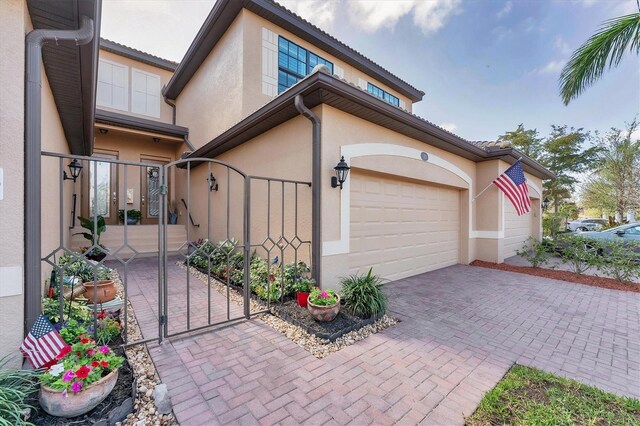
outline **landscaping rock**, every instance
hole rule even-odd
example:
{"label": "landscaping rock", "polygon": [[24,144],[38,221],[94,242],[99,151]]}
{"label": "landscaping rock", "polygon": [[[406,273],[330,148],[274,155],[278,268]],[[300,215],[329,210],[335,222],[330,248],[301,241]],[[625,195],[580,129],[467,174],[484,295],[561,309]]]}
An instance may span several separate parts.
{"label": "landscaping rock", "polygon": [[168,391],[166,384],[160,384],[153,390],[153,396],[157,410],[158,414],[169,414],[172,410],[172,406]]}

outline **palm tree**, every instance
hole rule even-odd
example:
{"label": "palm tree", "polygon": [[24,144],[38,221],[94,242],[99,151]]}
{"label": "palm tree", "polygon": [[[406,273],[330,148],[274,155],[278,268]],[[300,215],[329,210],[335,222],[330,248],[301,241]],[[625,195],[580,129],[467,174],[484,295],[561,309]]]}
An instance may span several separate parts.
{"label": "palm tree", "polygon": [[[573,54],[569,61],[562,70],[560,78],[560,93],[565,106],[601,77],[605,70],[618,66],[630,43],[629,50],[638,54],[640,50],[640,13],[634,13],[605,21],[598,31],[594,34],[579,48]],[[639,10],[640,12],[640,1],[637,0]]]}

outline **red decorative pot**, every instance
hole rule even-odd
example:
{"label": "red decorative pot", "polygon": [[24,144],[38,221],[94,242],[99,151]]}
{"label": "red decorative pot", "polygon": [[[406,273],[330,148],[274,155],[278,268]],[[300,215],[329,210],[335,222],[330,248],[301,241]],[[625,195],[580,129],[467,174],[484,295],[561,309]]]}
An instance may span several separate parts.
{"label": "red decorative pot", "polygon": [[90,385],[77,394],[69,391],[66,397],[62,395],[62,391],[56,390],[41,384],[39,399],[40,404],[44,410],[52,416],[68,418],[75,417],[86,413],[90,411],[103,401],[113,389],[117,381],[118,375],[118,370],[116,369],[98,381]]}
{"label": "red decorative pot", "polygon": [[108,302],[114,299],[116,295],[116,291],[115,282],[112,280],[101,280],[96,282],[95,287],[95,295],[94,292],[94,282],[87,282],[83,283],[86,290],[84,296],[91,302],[89,303],[94,303],[94,298],[96,303],[103,303]]}
{"label": "red decorative pot", "polygon": [[314,319],[321,322],[327,322],[331,321],[336,317],[339,312],[340,308],[340,298],[337,294],[337,301],[335,304],[326,306],[315,305],[310,301],[308,301],[307,308]]}
{"label": "red decorative pot", "polygon": [[307,303],[310,292],[298,292],[296,293],[297,301],[298,305],[301,307],[307,307]]}

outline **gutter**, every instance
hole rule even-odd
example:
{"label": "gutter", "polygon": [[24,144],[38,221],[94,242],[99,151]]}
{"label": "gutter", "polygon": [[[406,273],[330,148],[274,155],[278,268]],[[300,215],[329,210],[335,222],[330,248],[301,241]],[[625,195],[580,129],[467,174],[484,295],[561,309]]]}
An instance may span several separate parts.
{"label": "gutter", "polygon": [[49,42],[54,42],[58,45],[78,46],[87,44],[93,40],[94,34],[94,21],[86,16],[81,16],[81,27],[77,30],[54,30],[44,29],[34,30],[26,35],[26,47],[25,70],[26,74],[25,97],[25,198],[25,270],[24,274],[25,284],[25,332],[29,331],[41,312],[41,155],[41,100],[42,66],[42,47]]}
{"label": "gutter", "polygon": [[305,106],[302,94],[295,95],[294,105],[298,112],[311,121],[312,125],[312,182],[311,186],[312,190],[312,275],[318,285],[321,285],[321,217],[321,171],[320,167],[321,163],[321,122],[318,116]]}
{"label": "gutter", "polygon": [[[172,108],[172,124],[176,126],[176,118],[177,108],[175,102],[171,100],[167,97],[163,95],[163,98],[164,102]],[[184,143],[185,143],[191,152],[195,151],[195,148],[193,144],[189,140],[187,135],[185,135],[184,138]]]}

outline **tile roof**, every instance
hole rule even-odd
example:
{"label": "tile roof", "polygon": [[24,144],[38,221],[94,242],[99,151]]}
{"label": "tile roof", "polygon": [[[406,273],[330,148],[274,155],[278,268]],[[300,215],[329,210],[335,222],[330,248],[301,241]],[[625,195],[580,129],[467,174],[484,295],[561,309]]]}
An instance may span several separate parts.
{"label": "tile roof", "polygon": [[145,63],[171,71],[175,71],[179,63],[163,58],[159,57],[135,48],[101,37],[100,40],[100,48],[110,52],[136,60]]}
{"label": "tile roof", "polygon": [[508,141],[468,141],[471,143],[486,150],[490,150],[493,148],[505,149],[511,147],[511,143]]}

